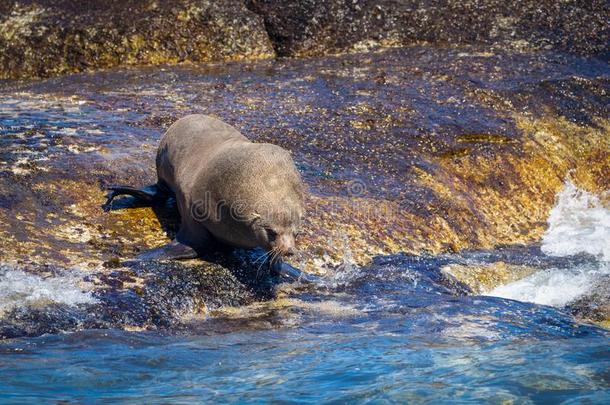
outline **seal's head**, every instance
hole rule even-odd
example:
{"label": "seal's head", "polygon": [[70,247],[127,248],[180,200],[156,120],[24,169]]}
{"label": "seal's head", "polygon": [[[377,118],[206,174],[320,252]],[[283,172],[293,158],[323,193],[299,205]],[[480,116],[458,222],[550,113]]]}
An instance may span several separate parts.
{"label": "seal's head", "polygon": [[254,213],[255,219],[252,224],[252,231],[256,236],[258,245],[266,249],[270,252],[274,253],[274,257],[293,256],[296,252],[296,238],[299,231],[301,220],[300,215],[300,210],[285,209],[287,210],[276,212],[265,212],[263,215],[258,212]]}
{"label": "seal's head", "polygon": [[276,146],[270,145],[265,150],[275,149],[275,156],[268,162],[271,169],[261,178],[262,182],[258,188],[257,200],[251,216],[251,228],[260,246],[272,253],[272,261],[276,258],[294,255],[296,251],[296,238],[299,232],[304,212],[304,188],[299,174],[288,152]]}
{"label": "seal's head", "polygon": [[[304,213],[304,187],[300,176],[288,151],[276,145],[260,143],[250,143],[238,150],[233,150],[228,157],[223,155],[217,178],[214,182],[214,195],[223,195],[225,207],[230,207],[230,211],[225,213],[222,223],[226,228],[219,232],[213,232],[216,236],[234,245],[248,248],[261,247],[270,252],[272,261],[296,253],[296,239]],[[226,219],[230,214],[231,220]]]}

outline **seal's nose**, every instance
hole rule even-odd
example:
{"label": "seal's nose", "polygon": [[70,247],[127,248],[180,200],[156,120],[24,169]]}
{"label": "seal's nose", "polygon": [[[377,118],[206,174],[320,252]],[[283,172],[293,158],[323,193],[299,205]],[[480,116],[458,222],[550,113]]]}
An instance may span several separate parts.
{"label": "seal's nose", "polygon": [[283,255],[286,256],[294,256],[297,252],[297,251],[294,247],[290,247],[283,251]]}
{"label": "seal's nose", "polygon": [[280,234],[277,239],[277,249],[281,254],[283,256],[292,256],[297,253],[295,246],[295,242],[294,237],[290,234]]}

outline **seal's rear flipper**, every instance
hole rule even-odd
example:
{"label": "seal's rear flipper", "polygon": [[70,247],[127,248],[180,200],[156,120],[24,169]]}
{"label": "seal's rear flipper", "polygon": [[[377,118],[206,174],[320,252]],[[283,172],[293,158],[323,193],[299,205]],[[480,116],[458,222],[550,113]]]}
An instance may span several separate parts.
{"label": "seal's rear flipper", "polygon": [[142,261],[161,260],[171,260],[192,259],[198,257],[198,253],[194,249],[187,245],[181,243],[174,239],[172,242],[162,247],[146,251],[138,255],[137,259]]}
{"label": "seal's rear flipper", "polygon": [[106,212],[111,210],[112,206],[112,202],[115,197],[122,195],[129,195],[134,197],[139,201],[152,205],[159,202],[163,201],[168,198],[168,193],[157,184],[155,184],[139,189],[129,186],[111,186],[106,189],[111,191],[107,196],[107,202],[101,206]]}

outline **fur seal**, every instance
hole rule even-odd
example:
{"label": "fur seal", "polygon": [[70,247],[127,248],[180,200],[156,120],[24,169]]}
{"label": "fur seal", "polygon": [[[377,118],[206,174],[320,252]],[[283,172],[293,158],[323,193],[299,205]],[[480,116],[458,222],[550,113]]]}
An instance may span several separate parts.
{"label": "fur seal", "polygon": [[177,120],[162,137],[156,156],[157,183],[142,189],[125,186],[109,187],[110,193],[104,209],[109,211],[114,197],[121,195],[130,195],[151,204],[162,202],[171,196],[175,197],[181,219],[179,231],[174,241],[164,247],[151,252],[148,258],[193,258],[213,240],[235,247],[246,248],[263,247],[272,263],[295,252],[295,240],[304,212],[304,186],[289,152],[277,145],[251,142],[236,129],[220,120],[206,115],[190,115]]}

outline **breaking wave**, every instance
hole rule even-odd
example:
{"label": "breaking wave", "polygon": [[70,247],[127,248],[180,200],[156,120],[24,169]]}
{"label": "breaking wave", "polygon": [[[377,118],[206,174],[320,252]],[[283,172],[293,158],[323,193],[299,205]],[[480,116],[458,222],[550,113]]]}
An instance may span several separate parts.
{"label": "breaking wave", "polygon": [[599,197],[576,187],[571,182],[567,182],[562,191],[558,194],[556,203],[549,216],[548,229],[542,239],[541,251],[550,256],[564,257],[584,253],[595,256],[596,260],[569,268],[552,268],[543,270],[515,282],[495,288],[487,295],[561,307],[589,293],[599,285],[601,280],[610,275],[610,209],[604,205]]}
{"label": "breaking wave", "polygon": [[60,276],[44,277],[26,272],[20,269],[7,265],[0,265],[0,315],[5,312],[17,307],[26,306],[42,306],[54,303],[71,305],[95,303],[96,300],[83,282],[82,276],[73,271]]}

